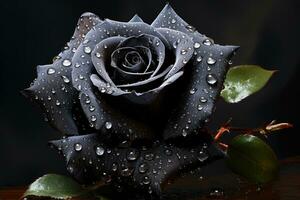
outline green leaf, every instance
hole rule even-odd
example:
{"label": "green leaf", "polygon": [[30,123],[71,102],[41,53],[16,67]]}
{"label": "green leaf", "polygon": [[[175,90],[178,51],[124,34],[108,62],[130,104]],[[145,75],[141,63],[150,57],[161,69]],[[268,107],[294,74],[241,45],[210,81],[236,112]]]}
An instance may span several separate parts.
{"label": "green leaf", "polygon": [[266,183],[272,180],[277,176],[279,169],[278,161],[276,156],[271,147],[258,137],[251,135],[239,135],[234,138],[230,143],[227,150],[227,163],[229,168],[234,172],[244,177],[250,181],[256,183],[261,184]]}
{"label": "green leaf", "polygon": [[54,174],[48,174],[39,178],[31,184],[27,190],[24,195],[24,197],[29,196],[36,196],[49,197],[59,199],[66,199],[77,196],[81,195],[85,192],[81,186],[72,179],[68,177],[60,175]]}
{"label": "green leaf", "polygon": [[239,65],[241,66],[236,66],[231,68],[228,72],[224,83],[224,88],[221,92],[221,95],[226,102],[231,103],[236,103],[242,100],[252,94],[260,90],[268,81],[275,71],[267,70],[264,69],[259,66],[253,65]]}

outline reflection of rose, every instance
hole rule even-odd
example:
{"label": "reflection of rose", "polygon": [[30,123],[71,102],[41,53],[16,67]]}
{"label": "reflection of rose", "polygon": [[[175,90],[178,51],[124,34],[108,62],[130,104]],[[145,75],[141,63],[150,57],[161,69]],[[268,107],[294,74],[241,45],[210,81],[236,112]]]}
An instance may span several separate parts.
{"label": "reflection of rose", "polygon": [[[44,108],[48,119],[52,125],[65,134],[70,135],[84,135],[71,137],[77,141],[74,152],[70,150],[68,146],[59,146],[67,157],[68,165],[72,165],[72,173],[77,179],[86,180],[82,169],[88,170],[84,163],[73,163],[69,160],[84,157],[87,160],[90,154],[80,149],[87,143],[97,144],[93,138],[93,142],[83,138],[90,138],[92,133],[96,133],[101,136],[98,140],[98,145],[107,146],[107,141],[116,148],[125,143],[127,148],[139,146],[134,139],[151,139],[160,140],[162,145],[167,141],[180,137],[188,139],[200,133],[212,112],[216,98],[221,90],[229,59],[236,47],[230,46],[222,46],[214,44],[212,40],[202,35],[180,18],[168,4],[151,25],[146,24],[136,15],[130,22],[120,22],[108,20],[102,21],[96,16],[90,13],[83,14],[78,23],[75,33],[63,52],[59,54],[51,65],[39,66],[37,79],[24,93],[30,96]],[[195,141],[198,150],[203,150],[202,143]],[[123,162],[123,159],[115,159],[115,155],[111,158],[117,162]],[[185,164],[177,164],[177,168],[184,168]],[[103,160],[104,165],[110,165],[113,163]],[[161,148],[151,146],[150,151]],[[77,149],[81,154],[72,155]],[[159,177],[164,180],[168,175]],[[178,155],[183,151],[177,149]],[[179,169],[171,169],[172,173]],[[193,162],[201,159],[192,159]],[[71,140],[63,140],[67,143]],[[94,175],[94,179],[100,177]],[[149,174],[150,180],[153,175]]]}

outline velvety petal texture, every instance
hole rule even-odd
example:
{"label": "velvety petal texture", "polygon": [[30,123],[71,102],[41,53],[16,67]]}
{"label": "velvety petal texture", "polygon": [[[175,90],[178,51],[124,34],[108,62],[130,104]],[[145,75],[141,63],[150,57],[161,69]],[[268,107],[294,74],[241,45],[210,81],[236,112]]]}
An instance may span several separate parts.
{"label": "velvety petal texture", "polygon": [[76,91],[73,86],[71,77],[72,67],[72,58],[78,47],[82,42],[86,34],[96,25],[102,22],[97,16],[91,13],[84,13],[80,18],[74,33],[71,39],[67,44],[64,50],[59,55],[54,58],[53,64],[38,66],[37,71],[38,76],[31,85],[31,86],[23,91],[23,94],[39,104],[45,112],[47,121],[64,134],[71,135],[75,135],[79,133],[72,110],[73,110],[74,101],[76,101]]}
{"label": "velvety petal texture", "polygon": [[159,195],[164,185],[169,179],[182,173],[207,164],[224,156],[222,152],[215,145],[206,125],[215,108],[214,106],[222,88],[230,59],[236,50],[237,46],[224,46],[215,44],[213,40],[200,33],[176,14],[168,3],[151,25],[147,24],[137,14],[128,22],[120,22],[107,19],[103,21],[93,14],[87,12],[81,16],[74,34],[64,51],[57,56],[52,64],[37,67],[38,77],[24,93],[40,105],[44,110],[50,123],[68,137],[50,142],[65,158],[69,173],[79,182],[85,184],[92,184],[100,182],[114,186],[117,191],[131,189],[144,192],[151,195]]}
{"label": "velvety petal texture", "polygon": [[222,46],[214,43],[213,40],[201,34],[193,27],[178,16],[168,3],[151,25],[157,28],[163,28],[166,33],[170,29],[172,29],[185,33],[193,40],[194,55],[191,61],[191,76],[185,86],[185,89],[180,96],[180,104],[174,108],[163,135],[165,139],[168,139],[180,136],[186,137],[188,135],[201,133],[200,129],[208,122],[211,115],[214,110],[215,101],[220,94],[228,68],[230,59],[238,47],[234,46]]}
{"label": "velvety petal texture", "polygon": [[101,181],[106,184],[111,184],[118,188],[129,189],[135,188],[139,191],[146,191],[146,193],[160,194],[164,185],[171,179],[179,175],[184,171],[198,168],[221,157],[222,155],[213,144],[207,144],[208,140],[198,139],[197,145],[191,144],[187,147],[157,141],[148,146],[137,147],[125,142],[120,146],[115,146],[107,142],[97,134],[90,134],[83,136],[76,136],[70,137],[60,140],[49,142],[52,146],[59,150],[66,160],[68,172],[78,181],[82,183],[89,184],[95,183]]}

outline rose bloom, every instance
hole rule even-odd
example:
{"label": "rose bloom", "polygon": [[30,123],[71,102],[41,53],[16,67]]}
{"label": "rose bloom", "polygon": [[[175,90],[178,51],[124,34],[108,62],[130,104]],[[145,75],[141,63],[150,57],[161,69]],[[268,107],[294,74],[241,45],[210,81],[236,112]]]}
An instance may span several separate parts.
{"label": "rose bloom", "polygon": [[205,163],[207,159],[217,157],[220,153],[210,153],[210,148],[214,148],[205,128],[213,111],[215,102],[222,88],[224,79],[228,68],[228,61],[237,47],[233,46],[223,46],[214,44],[213,40],[200,33],[176,14],[170,5],[166,5],[151,25],[144,22],[136,15],[128,22],[123,22],[108,20],[101,21],[95,14],[85,13],[80,18],[74,34],[64,49],[54,60],[52,64],[37,67],[38,77],[24,93],[38,103],[45,111],[47,120],[68,138],[52,142],[65,156],[69,172],[80,182],[87,183],[104,180],[108,183],[115,182],[116,177],[131,177],[130,181],[136,185],[144,185],[147,189],[158,194],[161,190],[160,185],[168,179],[170,175],[194,165]]}

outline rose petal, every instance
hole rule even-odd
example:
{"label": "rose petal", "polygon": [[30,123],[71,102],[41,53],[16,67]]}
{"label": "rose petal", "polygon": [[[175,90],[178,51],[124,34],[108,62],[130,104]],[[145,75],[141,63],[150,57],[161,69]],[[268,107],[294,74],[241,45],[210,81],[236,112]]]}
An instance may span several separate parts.
{"label": "rose petal", "polygon": [[143,22],[143,21],[137,14],[133,16],[133,18],[128,22]]}
{"label": "rose petal", "polygon": [[[111,66],[117,69],[121,69],[121,70],[130,72],[135,73],[140,73],[146,70],[146,66],[145,62],[139,53],[139,51],[137,48],[131,47],[121,47],[123,48],[119,48],[114,51],[111,56]],[[139,58],[139,62],[134,64],[127,60],[129,54],[136,54]],[[113,81],[116,83],[117,81],[118,80]],[[125,65],[126,63],[127,65],[127,66]]]}
{"label": "rose petal", "polygon": [[119,44],[119,45],[117,49],[124,47],[130,47],[141,46],[146,47],[150,49],[152,53],[152,57],[156,57],[158,62],[158,63],[155,67],[154,72],[151,77],[155,76],[158,73],[162,66],[164,62],[165,58],[165,47],[161,40],[157,37],[150,35],[146,34],[142,34],[142,35],[130,37]]}
{"label": "rose petal", "polygon": [[24,91],[23,94],[29,97],[39,104],[45,111],[50,124],[56,128],[61,132],[69,135],[78,134],[78,129],[72,115],[73,104],[75,91],[71,83],[71,73],[72,69],[71,64],[71,59],[78,46],[83,40],[84,36],[92,27],[101,22],[101,20],[95,15],[91,13],[84,13],[80,18],[76,29],[71,40],[67,45],[68,48],[59,54],[51,65],[38,66],[37,69],[38,76],[33,85]]}
{"label": "rose petal", "polygon": [[137,87],[148,84],[157,80],[165,76],[170,70],[171,69],[174,67],[171,65],[162,72],[159,74],[155,76],[145,80],[136,82],[134,83],[127,84],[117,85],[118,88],[130,88],[132,89],[133,87]]}
{"label": "rose petal", "polygon": [[195,54],[192,59],[192,63],[193,67],[190,70],[191,78],[186,81],[184,90],[179,101],[180,105],[173,110],[164,134],[165,139],[181,136],[186,136],[192,134],[198,134],[200,129],[204,127],[205,123],[208,122],[211,115],[214,109],[215,102],[220,93],[228,67],[228,61],[237,48],[234,46],[225,46],[215,45],[211,39],[201,34],[179,17],[168,3],[151,25],[157,28],[164,27],[180,31],[187,34],[193,41],[193,47],[195,50]]}
{"label": "rose petal", "polygon": [[152,26],[158,28],[164,28],[176,30],[187,34],[195,34],[203,36],[203,35],[199,33],[196,29],[183,20],[174,10],[170,5],[171,4],[166,4],[166,5],[151,25]]}
{"label": "rose petal", "polygon": [[65,156],[68,172],[78,181],[85,184],[95,183],[101,181],[106,184],[118,185],[132,187],[136,188],[137,192],[147,192],[151,190],[153,195],[159,195],[162,190],[161,186],[165,184],[169,179],[187,170],[198,168],[224,156],[214,145],[210,145],[211,140],[204,137],[178,142],[188,144],[188,147],[184,145],[169,144],[156,142],[153,146],[145,147],[138,146],[133,147],[131,143],[124,143],[120,146],[110,143],[97,134],[91,134],[89,135],[70,137],[60,140],[49,142]]}
{"label": "rose petal", "polygon": [[192,56],[194,51],[193,47],[193,43],[190,37],[187,35],[181,32],[169,29],[162,28],[158,28],[157,31],[163,35],[167,40],[169,43],[169,45],[172,45],[176,48],[172,48],[172,50],[175,55],[176,60],[175,61],[173,68],[169,71],[165,78],[166,79],[167,79],[175,74],[183,68],[188,62]]}
{"label": "rose petal", "polygon": [[100,95],[95,97],[94,93],[85,94],[80,92],[80,98],[81,106],[85,113],[87,118],[92,126],[99,130],[100,135],[106,138],[114,138],[116,142],[127,140],[131,141],[140,138],[149,139],[153,138],[155,134],[153,132],[151,128],[144,124],[120,112],[118,108],[115,108],[109,104],[107,99]]}
{"label": "rose petal", "polygon": [[[214,110],[214,106],[217,98],[218,97],[223,86],[223,82],[228,68],[228,61],[238,47],[228,46],[213,45],[209,47],[204,47],[197,51],[197,55],[193,59],[194,65],[190,72],[191,76],[186,80],[184,89],[179,100],[180,104],[176,106],[172,112],[171,116],[167,124],[167,126],[164,132],[164,138],[167,139],[180,136],[187,136],[191,134],[196,134],[200,133],[200,129],[208,122],[211,115]],[[207,63],[211,61],[216,61],[213,65]],[[196,60],[201,56],[202,61],[200,62]]]}

